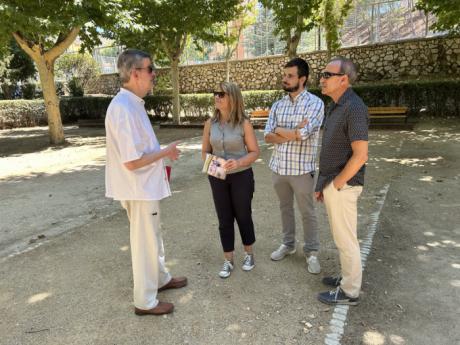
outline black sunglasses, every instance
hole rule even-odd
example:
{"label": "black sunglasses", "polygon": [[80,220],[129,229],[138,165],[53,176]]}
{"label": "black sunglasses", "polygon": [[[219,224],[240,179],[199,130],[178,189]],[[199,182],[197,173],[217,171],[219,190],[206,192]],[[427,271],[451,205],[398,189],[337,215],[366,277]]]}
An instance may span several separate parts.
{"label": "black sunglasses", "polygon": [[146,69],[150,75],[154,70],[154,67],[152,65],[145,67],[139,67],[134,69],[139,70]]}
{"label": "black sunglasses", "polygon": [[346,74],[342,73],[336,73],[325,71],[323,72],[321,72],[318,74],[319,78],[328,79],[334,76],[342,76]]}
{"label": "black sunglasses", "polygon": [[222,91],[214,91],[213,93],[214,97],[218,96],[220,98],[224,98],[226,93]]}

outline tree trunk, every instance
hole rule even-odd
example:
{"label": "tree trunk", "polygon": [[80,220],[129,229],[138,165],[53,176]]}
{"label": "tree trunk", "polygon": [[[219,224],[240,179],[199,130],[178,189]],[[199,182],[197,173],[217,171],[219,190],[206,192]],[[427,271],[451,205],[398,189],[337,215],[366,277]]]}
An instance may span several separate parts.
{"label": "tree trunk", "polygon": [[229,82],[230,80],[230,57],[227,56],[226,59],[226,81]]}
{"label": "tree trunk", "polygon": [[173,122],[177,124],[180,124],[180,106],[179,91],[180,93],[179,86],[180,88],[179,81],[179,58],[175,59],[173,59],[175,58],[171,59],[171,78],[173,93]]}
{"label": "tree trunk", "polygon": [[54,62],[46,61],[43,57],[38,60],[34,59],[39,73],[43,94],[44,101],[48,117],[48,124],[50,139],[51,144],[63,144],[65,141],[59,106],[59,99],[56,93],[56,89],[54,79]]}
{"label": "tree trunk", "polygon": [[297,55],[297,49],[300,41],[301,35],[296,33],[291,37],[289,39],[287,49],[287,54],[290,60],[296,57]]}
{"label": "tree trunk", "polygon": [[67,48],[74,42],[80,31],[80,27],[71,27],[69,32],[60,34],[54,46],[46,52],[40,43],[26,38],[21,32],[13,32],[12,35],[18,44],[33,60],[37,66],[40,78],[45,106],[47,111],[48,119],[48,125],[51,144],[62,144],[65,142],[59,106],[59,99],[56,93],[56,89],[54,79],[54,63],[57,58],[64,53]]}

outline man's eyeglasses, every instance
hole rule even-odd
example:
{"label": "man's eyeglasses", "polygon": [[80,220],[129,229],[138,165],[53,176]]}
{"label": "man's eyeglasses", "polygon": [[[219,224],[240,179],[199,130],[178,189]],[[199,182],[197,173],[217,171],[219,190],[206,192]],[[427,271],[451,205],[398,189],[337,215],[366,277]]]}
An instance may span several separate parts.
{"label": "man's eyeglasses", "polygon": [[346,74],[342,73],[336,73],[325,71],[323,72],[321,72],[317,75],[319,75],[319,78],[328,79],[334,76],[342,76]]}
{"label": "man's eyeglasses", "polygon": [[214,91],[213,93],[214,97],[224,98],[226,93],[222,91]]}
{"label": "man's eyeglasses", "polygon": [[152,65],[145,67],[139,67],[134,69],[139,70],[141,70],[146,69],[150,75],[151,73],[152,75],[153,70],[154,72],[154,67]]}

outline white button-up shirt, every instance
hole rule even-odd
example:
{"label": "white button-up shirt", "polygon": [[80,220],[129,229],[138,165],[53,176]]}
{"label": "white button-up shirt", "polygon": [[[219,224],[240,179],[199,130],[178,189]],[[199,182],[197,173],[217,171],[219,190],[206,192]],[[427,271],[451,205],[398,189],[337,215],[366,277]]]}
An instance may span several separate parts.
{"label": "white button-up shirt", "polygon": [[164,164],[163,158],[151,164],[135,170],[130,171],[125,167],[124,163],[138,159],[147,154],[161,150],[160,145],[156,137],[145,109],[143,100],[131,92],[122,88],[118,94],[112,100],[108,108],[105,120],[106,136],[106,153],[107,157],[105,177],[106,187],[106,197],[112,198],[116,200],[160,200],[171,195]]}

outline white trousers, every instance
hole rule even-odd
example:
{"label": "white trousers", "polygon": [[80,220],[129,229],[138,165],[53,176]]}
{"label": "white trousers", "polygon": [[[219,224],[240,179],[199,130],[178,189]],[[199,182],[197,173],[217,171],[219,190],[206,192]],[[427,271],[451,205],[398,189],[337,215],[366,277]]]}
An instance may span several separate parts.
{"label": "white trousers", "polygon": [[121,201],[122,206],[127,212],[130,224],[130,240],[134,287],[133,291],[134,297],[134,306],[140,309],[150,309],[155,307],[158,303],[157,296],[158,288],[163,286],[171,280],[171,276],[165,266],[164,250],[160,226],[160,212],[159,201],[129,201]]}
{"label": "white trousers", "polygon": [[354,298],[358,297],[361,288],[362,280],[362,271],[360,249],[357,234],[357,201],[362,191],[363,186],[351,186],[347,184],[339,191],[330,183],[323,191],[324,200],[334,241],[339,251],[342,277],[341,283],[341,287],[347,296]]}

